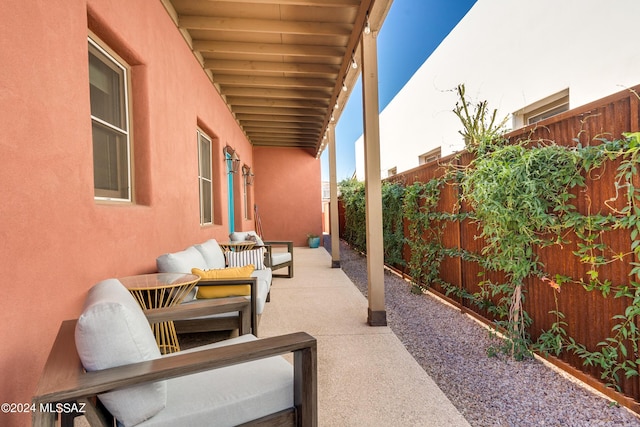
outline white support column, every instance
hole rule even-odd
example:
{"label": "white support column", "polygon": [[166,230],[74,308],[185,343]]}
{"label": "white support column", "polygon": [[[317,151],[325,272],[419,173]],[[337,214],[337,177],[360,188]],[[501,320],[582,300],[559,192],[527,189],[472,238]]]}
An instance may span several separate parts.
{"label": "white support column", "polygon": [[336,150],[335,131],[335,124],[329,124],[327,133],[329,153],[330,196],[330,224],[332,268],[340,268],[339,229],[338,197],[337,184]]}
{"label": "white support column", "polygon": [[365,174],[366,228],[367,262],[368,272],[368,325],[373,326],[387,326],[386,316],[384,282],[384,265],[381,186],[380,163],[379,101],[378,96],[377,37],[377,31],[372,31],[368,34],[363,34],[361,48],[364,136]]}

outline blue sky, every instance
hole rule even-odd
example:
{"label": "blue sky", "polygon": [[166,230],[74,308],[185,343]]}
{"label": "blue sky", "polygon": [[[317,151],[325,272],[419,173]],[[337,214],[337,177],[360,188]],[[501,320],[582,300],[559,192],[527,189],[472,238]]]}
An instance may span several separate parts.
{"label": "blue sky", "polygon": [[[394,0],[383,26],[378,36],[378,66],[380,111],[386,106],[473,5],[477,0]],[[336,127],[337,182],[350,177],[355,171],[355,142],[362,134],[362,96],[361,79],[354,88]],[[328,181],[329,177],[327,149],[321,156],[322,162],[322,179]]]}

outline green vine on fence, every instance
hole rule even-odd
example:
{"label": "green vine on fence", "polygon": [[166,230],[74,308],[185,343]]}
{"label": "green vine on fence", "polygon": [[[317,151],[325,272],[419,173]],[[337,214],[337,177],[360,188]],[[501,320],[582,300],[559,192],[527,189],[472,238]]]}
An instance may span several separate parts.
{"label": "green vine on fence", "polygon": [[439,276],[439,267],[443,258],[442,251],[443,247],[442,242],[443,229],[434,224],[437,213],[436,208],[438,204],[442,182],[436,179],[432,179],[426,183],[417,182],[405,188],[402,212],[408,223],[408,234],[407,242],[411,254],[408,266],[408,271],[413,280],[416,293],[428,288],[429,284],[437,280]]}
{"label": "green vine on fence", "polygon": [[568,203],[574,197],[569,191],[576,186],[584,186],[584,180],[576,166],[580,162],[574,150],[554,145],[527,148],[523,145],[512,145],[498,148],[473,161],[469,166],[466,178],[462,184],[464,198],[473,206],[475,220],[479,222],[481,232],[479,236],[485,243],[481,253],[485,258],[484,266],[489,270],[505,272],[507,283],[481,282],[481,298],[490,299],[496,295],[501,295],[500,303],[496,305],[496,313],[501,320],[496,323],[503,328],[508,338],[509,353],[518,359],[525,357],[529,351],[529,341],[527,331],[531,321],[523,308],[525,290],[524,281],[531,276],[542,276],[543,272],[534,248],[550,244],[549,236],[560,236],[564,234],[563,216],[574,207]]}
{"label": "green vine on fence", "polygon": [[[403,249],[405,239],[403,225],[402,208],[404,190],[402,185],[398,183],[383,182],[382,188],[384,255],[385,263],[398,267],[404,266]],[[366,208],[364,183],[353,179],[347,179],[340,183],[341,198],[345,211],[345,225],[343,238],[347,241],[356,249],[362,252],[366,252]]]}
{"label": "green vine on fence", "polygon": [[[611,212],[605,215],[590,215],[576,219],[571,225],[582,240],[574,254],[584,263],[590,266],[587,280],[577,280],[558,275],[552,282],[560,289],[563,284],[574,282],[580,284],[588,291],[599,291],[604,299],[613,294],[613,299],[624,298],[629,302],[623,313],[615,315],[612,319],[615,323],[611,330],[612,335],[599,342],[596,350],[591,350],[568,335],[566,330],[568,326],[558,308],[556,296],[556,309],[550,313],[556,318],[549,330],[543,332],[535,346],[540,352],[558,355],[563,351],[573,352],[583,360],[584,365],[600,367],[601,377],[607,385],[620,390],[621,373],[627,378],[638,376],[640,360],[639,349],[640,331],[637,325],[640,318],[640,267],[637,261],[630,261],[631,268],[629,284],[614,284],[609,280],[603,280],[599,277],[598,268],[609,263],[623,261],[633,256],[637,260],[640,253],[640,194],[632,183],[640,161],[640,133],[625,134],[626,140],[605,141],[597,147],[596,159],[621,159],[615,180],[616,197],[606,203]],[[615,229],[629,230],[631,239],[630,251],[626,253],[613,253],[601,239],[602,234]],[[622,197],[626,199],[623,207],[617,210],[613,204]],[[591,147],[585,149],[585,153],[592,155],[595,150]],[[585,162],[590,161],[590,157],[585,156]],[[619,192],[625,190],[622,196]]]}
{"label": "green vine on fence", "polygon": [[[532,351],[559,356],[564,352],[577,354],[586,366],[599,366],[603,381],[617,389],[622,376],[627,378],[639,375],[640,355],[640,251],[640,192],[634,185],[640,161],[640,133],[626,134],[618,140],[594,139],[590,145],[561,146],[552,141],[526,140],[507,145],[503,130],[504,121],[496,121],[496,111],[489,112],[486,102],[471,104],[465,98],[465,91],[462,85],[457,88],[460,101],[453,112],[462,120],[467,147],[477,157],[465,168],[452,167],[443,177],[405,186],[386,182],[383,186],[383,209],[386,263],[401,265],[404,245],[411,252],[406,268],[414,283],[413,289],[421,292],[436,283],[455,296],[467,299],[496,316],[496,330],[504,335],[503,345],[489,351],[502,351],[517,359],[528,357]],[[604,298],[624,299],[626,307],[623,312],[615,315],[610,335],[598,343],[597,348],[588,348],[568,334],[569,326],[560,308],[561,289],[566,286],[582,286],[586,291],[599,293]],[[362,250],[366,249],[364,190],[362,183],[342,182],[341,188],[346,218],[346,239]],[[555,307],[549,313],[553,320],[549,329],[540,333],[536,342],[531,342],[529,329],[532,322],[523,305],[527,292],[527,283],[540,283],[553,287]],[[598,170],[614,163],[619,165],[614,186],[616,196],[595,211],[581,214],[574,205],[577,194],[584,198],[587,182],[599,179]],[[460,257],[463,261],[477,263],[485,272],[480,281],[480,291],[472,295],[458,287],[444,283],[440,276],[442,261],[448,257]],[[575,239],[575,250],[569,254],[588,267],[586,277],[571,277],[547,270],[537,255],[539,249],[549,246],[563,247]],[[476,221],[483,247],[480,253],[472,253],[459,248],[448,248],[443,245],[444,223],[466,219]],[[438,207],[443,185],[458,185],[461,199],[471,207],[471,212],[439,212]],[[599,274],[603,266],[623,261],[631,266],[628,283],[613,283]],[[616,252],[606,244],[605,234],[615,230],[627,230],[631,238],[629,250]],[[500,276],[485,273],[503,272],[504,283],[487,278]]]}

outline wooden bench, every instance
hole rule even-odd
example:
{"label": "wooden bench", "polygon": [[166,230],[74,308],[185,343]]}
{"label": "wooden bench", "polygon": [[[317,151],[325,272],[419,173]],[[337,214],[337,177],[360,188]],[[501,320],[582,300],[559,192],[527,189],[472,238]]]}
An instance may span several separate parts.
{"label": "wooden bench", "polygon": [[[91,426],[113,426],[113,418],[99,403],[95,396],[112,390],[206,371],[293,352],[294,356],[294,378],[293,385],[294,405],[287,410],[251,422],[246,425],[276,426],[284,425],[317,427],[317,346],[315,338],[303,332],[256,340],[249,342],[185,353],[153,360],[88,373],[82,367],[75,344],[74,332],[77,320],[63,321],[44,368],[32,402],[35,408],[55,408],[56,403],[79,409],[81,413],[61,413],[62,426],[73,425],[73,417],[84,414]],[[162,309],[145,311],[149,323],[190,318],[233,310],[242,313],[242,332],[250,331],[250,302],[243,296],[221,300],[209,300]],[[54,426],[58,415],[55,410],[37,410],[33,413],[32,426],[43,427]]]}

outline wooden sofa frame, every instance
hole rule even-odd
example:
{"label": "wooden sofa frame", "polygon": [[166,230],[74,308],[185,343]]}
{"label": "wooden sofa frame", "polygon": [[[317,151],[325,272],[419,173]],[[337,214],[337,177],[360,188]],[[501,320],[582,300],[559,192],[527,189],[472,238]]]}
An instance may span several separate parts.
{"label": "wooden sofa frame", "polygon": [[[280,426],[317,427],[317,344],[315,338],[304,332],[295,333],[243,343],[204,350],[92,372],[85,372],[80,361],[75,344],[75,330],[76,320],[63,321],[55,340],[32,401],[36,409],[60,403],[64,404],[76,403],[77,407],[82,407],[90,426],[113,426],[113,418],[99,403],[97,395],[112,390],[201,372],[292,352],[294,361],[294,407],[250,422],[246,426]],[[241,296],[221,300],[217,299],[166,308],[145,311],[148,320],[152,323],[233,311],[240,311],[242,328],[246,331],[249,326],[249,301]],[[37,427],[51,427],[55,425],[57,415],[55,411],[45,411],[35,410],[32,416],[32,426]],[[62,426],[72,425],[74,414],[61,413]]]}
{"label": "wooden sofa frame", "polygon": [[[232,330],[241,328],[242,316],[238,316],[203,318],[190,318],[174,321],[175,326],[177,333],[194,333],[203,332]],[[253,277],[248,278],[230,279],[219,279],[211,280],[201,279],[196,286],[217,286],[240,285],[250,285],[251,293],[250,291],[251,299],[246,301],[250,304],[250,329],[243,333],[251,333],[258,336],[258,320],[256,304],[257,300],[257,278]],[[187,307],[196,303],[188,303]],[[223,301],[229,298],[219,298]],[[243,331],[238,333],[242,335]]]}

